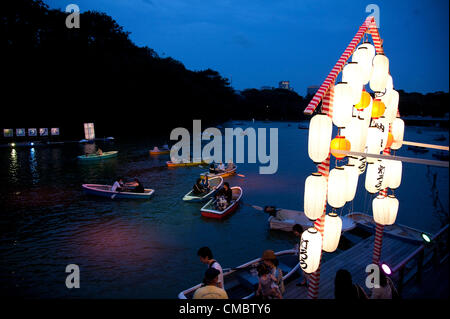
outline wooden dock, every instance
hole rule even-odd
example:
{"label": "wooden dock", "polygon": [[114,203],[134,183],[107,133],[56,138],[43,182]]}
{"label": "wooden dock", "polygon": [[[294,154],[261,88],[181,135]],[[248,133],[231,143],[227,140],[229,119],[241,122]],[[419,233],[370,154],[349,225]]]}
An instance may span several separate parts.
{"label": "wooden dock", "polygon": [[[365,290],[369,297],[371,293],[364,283],[368,274],[365,272],[366,266],[372,263],[372,256],[374,244],[374,236],[370,236],[349,249],[328,260],[321,265],[321,272],[318,299],[334,299],[334,281],[336,272],[340,269],[346,269],[351,273],[354,283],[358,284]],[[420,244],[415,244],[384,236],[383,240],[382,249],[381,262],[388,264],[392,268],[400,263],[420,246]],[[307,299],[307,288],[296,286],[297,280],[286,284],[286,292],[283,298],[290,299]]]}

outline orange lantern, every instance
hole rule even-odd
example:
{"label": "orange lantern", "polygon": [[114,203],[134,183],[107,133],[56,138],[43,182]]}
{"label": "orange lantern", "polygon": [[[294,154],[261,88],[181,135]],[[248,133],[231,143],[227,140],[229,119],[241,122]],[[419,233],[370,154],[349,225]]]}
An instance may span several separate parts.
{"label": "orange lantern", "polygon": [[375,99],[373,102],[372,111],[372,118],[377,118],[381,117],[384,113],[386,108],[384,103],[379,99]]}
{"label": "orange lantern", "polygon": [[347,156],[346,155],[333,152],[333,150],[342,150],[349,151],[351,147],[351,143],[346,139],[345,140],[345,136],[341,136],[337,135],[330,143],[331,153],[336,159],[342,159]]}
{"label": "orange lantern", "polygon": [[393,142],[393,136],[391,132],[388,132],[388,137],[387,141],[386,148],[390,148]]}
{"label": "orange lantern", "polygon": [[363,90],[362,92],[360,101],[355,105],[355,108],[360,111],[366,108],[370,105],[371,100],[371,96],[370,95],[367,91]]}

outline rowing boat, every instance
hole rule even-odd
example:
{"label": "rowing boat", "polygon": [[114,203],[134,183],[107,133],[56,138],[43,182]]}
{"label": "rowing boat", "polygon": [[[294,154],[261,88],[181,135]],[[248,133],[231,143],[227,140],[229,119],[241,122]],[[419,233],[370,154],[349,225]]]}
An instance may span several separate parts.
{"label": "rowing boat", "polygon": [[[300,211],[284,209],[276,209],[274,213],[268,218],[270,229],[276,230],[280,230],[288,232],[292,232],[294,224],[299,224],[305,229],[313,226],[314,222],[307,218],[304,212]],[[351,219],[344,216],[341,217],[342,221],[342,233],[352,229],[356,227],[356,223]]]}
{"label": "rowing boat", "polygon": [[103,155],[93,154],[82,155],[78,156],[79,161],[80,160],[87,161],[98,160],[115,157],[117,156],[118,151],[111,151],[107,152],[103,152]]}
{"label": "rowing boat", "polygon": [[166,164],[169,167],[182,167],[193,166],[206,165],[207,163],[202,160],[194,160],[193,162],[189,162],[185,161],[178,163],[170,161],[167,161]]}
{"label": "rowing boat", "polygon": [[[255,292],[258,286],[258,277],[256,269],[257,265],[262,262],[262,258],[257,258],[235,268],[228,269],[224,269],[224,287],[228,295],[229,299],[249,299],[255,296]],[[299,258],[296,250],[292,250],[294,249],[281,251],[275,253],[279,262],[278,267],[282,270],[284,283],[286,284],[298,276],[299,264]],[[178,293],[178,299],[192,299],[193,296],[196,290],[202,286],[202,284],[197,285]]]}
{"label": "rowing boat", "polygon": [[148,199],[154,194],[154,189],[144,189],[144,193],[126,192],[111,191],[112,185],[87,184],[83,184],[82,186],[86,194],[99,196],[106,197],[113,199]]}
{"label": "rowing boat", "polygon": [[[404,225],[398,224],[394,224],[392,225],[385,225],[383,231],[383,235],[389,237],[398,238],[409,242],[416,243],[421,243],[423,242],[421,234],[424,232]],[[372,216],[362,213],[358,212],[354,212],[346,215],[345,217],[351,219],[356,223],[362,228],[374,234],[376,225],[374,220]]]}
{"label": "rowing boat", "polygon": [[207,178],[212,178],[217,177],[219,176],[223,178],[228,177],[235,174],[238,166],[234,165],[233,168],[229,169],[225,169],[227,170],[221,172],[213,173],[206,172],[201,174],[201,175],[205,176],[205,175],[209,177]]}
{"label": "rowing boat", "polygon": [[212,199],[206,204],[201,208],[201,215],[205,217],[216,218],[218,219],[223,218],[230,214],[236,210],[238,206],[243,193],[242,187],[235,186],[237,187],[231,187],[232,193],[232,200],[228,207],[222,211],[215,209],[216,199],[214,198]]}
{"label": "rowing boat", "polygon": [[159,148],[156,146],[151,150],[149,151],[150,155],[157,155],[168,154],[170,153],[170,149],[162,147],[163,148]]}
{"label": "rowing boat", "polygon": [[193,191],[194,190],[192,190],[186,194],[183,198],[184,201],[195,202],[201,202],[206,200],[213,196],[219,189],[222,186],[223,182],[223,178],[219,176],[209,179],[210,191],[202,196],[195,195]]}

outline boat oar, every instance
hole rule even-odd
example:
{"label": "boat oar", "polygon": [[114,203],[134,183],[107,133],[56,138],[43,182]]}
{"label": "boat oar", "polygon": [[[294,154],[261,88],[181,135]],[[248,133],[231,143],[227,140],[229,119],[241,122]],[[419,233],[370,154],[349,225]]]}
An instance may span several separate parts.
{"label": "boat oar", "polygon": [[240,177],[245,178],[245,175],[241,174],[235,174]]}
{"label": "boat oar", "polygon": [[264,210],[264,208],[260,206],[248,204],[246,203],[243,204],[251,207],[257,210],[262,211]]}

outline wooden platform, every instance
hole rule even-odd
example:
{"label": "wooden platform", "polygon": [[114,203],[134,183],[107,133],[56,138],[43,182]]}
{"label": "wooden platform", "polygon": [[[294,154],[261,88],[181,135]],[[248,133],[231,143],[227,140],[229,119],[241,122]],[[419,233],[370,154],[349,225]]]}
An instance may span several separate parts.
{"label": "wooden platform", "polygon": [[[372,257],[374,242],[374,236],[370,236],[346,251],[342,252],[326,261],[321,266],[319,293],[318,299],[334,299],[334,281],[336,272],[340,269],[346,269],[351,273],[354,283],[358,284],[365,290],[369,297],[371,293],[365,284],[367,273],[365,272],[366,266],[372,263]],[[420,245],[405,242],[400,240],[387,237],[383,237],[381,261],[393,267],[399,263],[416,249]],[[286,285],[286,292],[283,298],[290,299],[307,299],[307,288],[296,286],[297,281],[293,281]]]}

